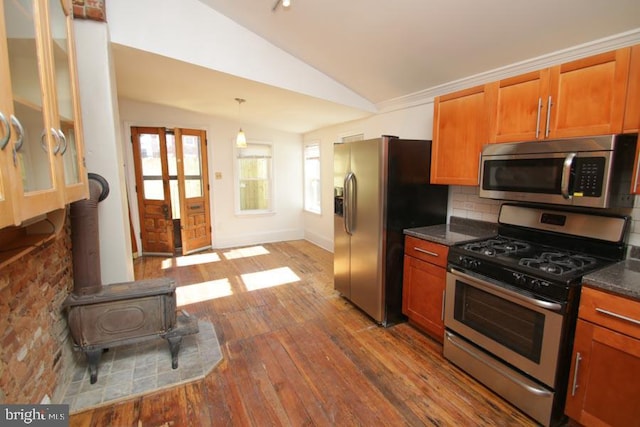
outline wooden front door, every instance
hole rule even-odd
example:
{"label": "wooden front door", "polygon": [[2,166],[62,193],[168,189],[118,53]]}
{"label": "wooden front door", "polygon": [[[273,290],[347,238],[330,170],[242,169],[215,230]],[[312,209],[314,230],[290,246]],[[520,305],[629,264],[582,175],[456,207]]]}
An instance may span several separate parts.
{"label": "wooden front door", "polygon": [[166,133],[164,128],[131,127],[136,177],[136,185],[140,222],[141,244],[143,254],[165,254],[172,255],[174,251],[174,243],[173,226],[169,180],[169,171],[167,157]]}
{"label": "wooden front door", "polygon": [[143,254],[187,254],[211,247],[211,236],[206,139],[206,132],[202,130],[141,127],[131,127],[135,163],[137,191],[141,232],[141,244]]}
{"label": "wooden front door", "polygon": [[209,201],[209,191],[207,161],[206,138],[205,130],[175,129],[176,151],[178,159],[177,165],[179,197],[180,201],[180,221],[182,253],[187,254],[210,247],[211,243],[211,235]]}

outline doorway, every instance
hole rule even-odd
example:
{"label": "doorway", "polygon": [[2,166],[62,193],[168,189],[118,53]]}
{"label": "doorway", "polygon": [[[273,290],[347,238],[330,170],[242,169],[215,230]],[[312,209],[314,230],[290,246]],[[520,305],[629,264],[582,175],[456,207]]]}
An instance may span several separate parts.
{"label": "doorway", "polygon": [[131,127],[140,228],[141,246],[143,255],[184,255],[206,249],[211,247],[211,236],[206,132],[202,130],[176,128],[172,129],[159,127]]}

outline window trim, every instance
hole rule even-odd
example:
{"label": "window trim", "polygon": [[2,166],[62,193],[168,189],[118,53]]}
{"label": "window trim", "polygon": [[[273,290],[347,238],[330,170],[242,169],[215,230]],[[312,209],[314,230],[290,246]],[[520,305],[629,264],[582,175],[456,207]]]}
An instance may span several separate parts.
{"label": "window trim", "polygon": [[[269,141],[259,141],[253,140],[247,141],[247,148],[238,148],[235,144],[235,139],[233,143],[234,148],[233,153],[234,159],[233,163],[234,175],[234,212],[236,216],[250,216],[270,214],[275,214],[274,185],[274,159],[275,155],[274,144]],[[268,172],[269,193],[268,194],[269,201],[267,209],[242,210],[240,204],[241,200],[240,193],[240,167],[239,163],[241,151],[251,147],[252,146],[268,146],[270,153]]]}
{"label": "window trim", "polygon": [[[319,141],[304,142],[303,153],[303,208],[304,212],[320,215],[322,214],[322,152],[321,145]],[[319,187],[318,190],[317,209],[314,209],[306,204],[308,200],[307,195],[307,153],[308,149],[314,146],[317,151],[318,174],[317,178]]]}

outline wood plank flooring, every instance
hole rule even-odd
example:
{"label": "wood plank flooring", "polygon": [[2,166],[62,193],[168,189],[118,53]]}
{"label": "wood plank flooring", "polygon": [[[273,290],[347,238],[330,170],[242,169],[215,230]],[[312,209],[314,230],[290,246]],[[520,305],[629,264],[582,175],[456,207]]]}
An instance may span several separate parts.
{"label": "wood plank flooring", "polygon": [[[380,328],[333,290],[333,254],[304,241],[293,241],[261,245],[253,256],[251,250],[217,250],[210,253],[178,258],[146,257],[135,261],[135,278],[172,277],[179,286],[207,283],[203,286],[218,287],[231,294],[183,306],[188,312],[213,323],[221,345],[224,361],[203,380],[130,400],[116,405],[86,411],[72,416],[70,427],[91,426],[371,426],[534,426],[534,422],[441,357],[441,346],[406,323],[387,328]],[[249,290],[252,277],[262,275],[257,285],[275,284],[271,287]],[[287,273],[288,283],[280,284],[269,272]],[[197,257],[210,257],[210,263],[189,263]]]}

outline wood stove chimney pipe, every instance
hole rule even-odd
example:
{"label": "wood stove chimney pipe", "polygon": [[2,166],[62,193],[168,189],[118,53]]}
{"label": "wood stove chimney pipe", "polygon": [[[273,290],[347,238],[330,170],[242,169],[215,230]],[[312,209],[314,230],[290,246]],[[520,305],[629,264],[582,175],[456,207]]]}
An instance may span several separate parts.
{"label": "wood stove chimney pipe", "polygon": [[77,295],[86,295],[98,293],[102,289],[100,262],[98,216],[98,203],[106,198],[109,192],[108,182],[101,176],[93,173],[89,173],[89,198],[72,203],[70,211],[74,286],[73,293]]}

